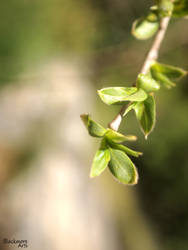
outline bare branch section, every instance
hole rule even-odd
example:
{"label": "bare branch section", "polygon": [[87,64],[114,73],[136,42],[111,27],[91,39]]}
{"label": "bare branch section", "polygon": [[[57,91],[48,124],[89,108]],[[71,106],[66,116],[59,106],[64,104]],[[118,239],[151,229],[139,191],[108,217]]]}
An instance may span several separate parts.
{"label": "bare branch section", "polygon": [[[152,61],[157,60],[160,47],[165,35],[168,26],[169,20],[170,22],[170,17],[165,17],[160,20],[160,24],[159,29],[155,37],[151,47],[147,55],[141,70],[140,73],[146,74],[148,71],[151,65]],[[114,119],[108,124],[108,127],[116,131],[118,131],[120,125],[123,118],[123,115],[126,109],[129,104],[124,104],[121,109]]]}
{"label": "bare branch section", "polygon": [[158,31],[156,35],[150,50],[149,51],[147,55],[144,63],[140,72],[141,73],[146,74],[148,71],[153,60],[156,60],[158,57],[159,50],[162,42],[164,38],[168,25],[169,21],[170,21],[170,17],[165,17],[161,19],[160,26]]}

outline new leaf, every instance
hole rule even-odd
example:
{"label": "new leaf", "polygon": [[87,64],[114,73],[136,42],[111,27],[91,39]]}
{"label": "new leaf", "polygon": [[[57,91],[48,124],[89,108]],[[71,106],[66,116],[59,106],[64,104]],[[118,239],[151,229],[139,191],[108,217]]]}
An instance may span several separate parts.
{"label": "new leaf", "polygon": [[134,21],[133,25],[132,26],[132,34],[138,39],[143,40],[151,38],[157,31],[159,27],[159,23],[157,15],[153,12],[151,12],[147,17],[143,17]]}
{"label": "new leaf", "polygon": [[83,122],[87,129],[89,134],[94,137],[103,137],[106,132],[106,129],[99,124],[92,120],[88,114],[84,114],[80,116]]}
{"label": "new leaf", "polygon": [[174,80],[175,81],[181,78],[187,74],[187,71],[184,70],[180,68],[174,66],[162,64],[157,62],[154,62],[151,66],[150,70],[151,72],[152,77],[157,81],[162,84],[167,88],[171,88],[171,87],[175,86]]}
{"label": "new leaf", "polygon": [[135,87],[108,87],[110,88],[105,88],[98,91],[98,93],[100,97],[103,102],[109,105],[114,104],[121,104],[127,101],[142,101],[146,99],[147,98],[147,94],[142,89],[138,89]]}
{"label": "new leaf", "polygon": [[142,88],[144,90],[149,93],[149,92],[158,91],[160,89],[160,85],[149,75],[141,74],[139,74],[137,80],[137,86],[138,88]]}
{"label": "new leaf", "polygon": [[107,131],[105,135],[106,138],[114,142],[119,143],[126,141],[134,141],[138,138],[136,136],[132,135],[124,135],[111,129],[107,129]]}
{"label": "new leaf", "polygon": [[90,177],[95,177],[100,175],[105,169],[107,167],[110,160],[110,153],[108,149],[99,149],[96,153],[94,158],[93,161],[91,170],[90,175]]}
{"label": "new leaf", "polygon": [[144,134],[146,139],[148,138],[146,137],[150,134],[154,127],[156,119],[156,109],[155,100],[153,96],[148,96],[148,98],[144,101],[139,103],[134,107],[136,115],[137,118],[140,124],[142,130]]}
{"label": "new leaf", "polygon": [[110,148],[110,151],[111,159],[109,163],[109,168],[111,172],[120,182],[124,184],[128,184],[132,185],[136,184],[138,180],[138,176],[136,168],[130,159],[125,153],[120,150]]}

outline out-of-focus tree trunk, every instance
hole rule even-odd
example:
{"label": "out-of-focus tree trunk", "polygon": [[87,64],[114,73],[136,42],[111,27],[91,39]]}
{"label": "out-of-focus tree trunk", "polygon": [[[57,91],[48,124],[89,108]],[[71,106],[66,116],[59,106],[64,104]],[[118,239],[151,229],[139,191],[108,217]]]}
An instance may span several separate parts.
{"label": "out-of-focus tree trunk", "polygon": [[[1,179],[1,203],[0,207],[1,221],[1,238],[18,239],[28,239],[28,249],[39,250],[43,249],[48,250],[55,249],[76,250],[155,250],[159,249],[147,220],[139,207],[135,190],[124,186],[122,191],[122,186],[112,180],[113,184],[112,197],[106,185],[101,181],[97,184],[88,178],[89,167],[92,157],[92,142],[87,135],[79,117],[80,113],[92,110],[94,92],[89,79],[89,72],[84,71],[85,65],[80,62],[73,62],[67,63],[56,61],[43,67],[38,73],[28,74],[21,78],[19,84],[9,86],[0,93],[0,133],[1,143],[0,147]],[[17,249],[17,245],[11,245],[12,249]],[[121,194],[125,197],[123,200]]]}

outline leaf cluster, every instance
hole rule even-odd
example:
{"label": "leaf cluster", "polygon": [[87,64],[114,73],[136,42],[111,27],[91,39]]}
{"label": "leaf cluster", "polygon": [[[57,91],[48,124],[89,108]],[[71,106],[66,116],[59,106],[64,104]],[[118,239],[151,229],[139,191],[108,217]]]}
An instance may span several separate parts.
{"label": "leaf cluster", "polygon": [[143,40],[151,38],[157,31],[159,29],[160,23],[159,25],[160,21],[161,18],[166,16],[177,17],[184,17],[184,18],[188,17],[188,0],[174,0],[176,1],[168,0],[157,0],[155,5],[151,7],[147,15],[135,20],[132,26],[132,34],[138,39]]}
{"label": "leaf cluster", "polygon": [[156,106],[155,102],[154,93],[155,92],[159,91],[161,86],[168,88],[175,86],[175,81],[186,75],[187,73],[186,71],[180,68],[173,66],[162,64],[154,61],[151,65],[149,72],[146,74],[139,74],[136,81],[136,87],[114,87],[104,88],[98,91],[99,96],[104,103],[109,105],[120,104],[124,104],[129,102],[129,107],[124,111],[124,116],[133,109],[137,119],[140,125],[141,129],[145,136],[146,139],[153,129],[155,125],[156,117]]}
{"label": "leaf cluster", "polygon": [[106,129],[99,124],[92,120],[88,114],[82,114],[81,118],[85,125],[88,131],[88,133],[94,137],[100,137],[102,138],[100,146],[96,153],[94,157],[90,174],[90,177],[95,177],[100,175],[108,166],[111,172],[117,180],[124,184],[132,185],[137,183],[138,177],[137,171],[135,166],[131,160],[128,155],[132,156],[137,157],[143,153],[133,150],[119,143],[127,141],[133,141],[137,139],[136,136],[130,135],[124,135],[115,131],[111,129]]}
{"label": "leaf cluster", "polygon": [[[155,93],[159,91],[163,87],[169,89],[176,86],[176,81],[188,74],[187,71],[175,66],[163,64],[156,61],[151,61],[149,69],[146,74],[140,73],[137,77],[134,87],[109,87],[98,90],[98,95],[105,104],[110,105],[128,105],[123,114],[124,118],[131,110],[133,110],[140,126],[141,130],[144,134],[146,139],[153,129],[156,121],[156,110]],[[129,156],[139,157],[142,153],[133,150],[120,143],[127,141],[131,141],[136,139],[136,136],[124,135],[109,128],[106,129],[102,126],[91,119],[89,115],[85,114],[80,116],[81,117],[90,135],[94,137],[98,137],[102,139],[99,149],[96,153],[93,162],[90,175],[92,177],[99,176],[108,166],[113,176],[122,183],[131,185],[136,184],[138,180],[138,176],[136,168]],[[173,2],[170,0],[157,0],[156,5],[151,7],[148,15],[137,20],[133,23],[132,30],[132,34],[138,39],[147,39],[153,36],[159,28],[161,19],[167,16],[178,17],[186,17],[188,14],[188,0],[176,0]]]}

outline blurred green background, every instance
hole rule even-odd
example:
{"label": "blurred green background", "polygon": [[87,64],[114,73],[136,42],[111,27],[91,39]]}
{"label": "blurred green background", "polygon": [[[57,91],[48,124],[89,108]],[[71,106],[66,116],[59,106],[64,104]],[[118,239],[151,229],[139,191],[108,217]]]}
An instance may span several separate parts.
{"label": "blurred green background", "polygon": [[[0,212],[1,221],[0,238],[27,238],[29,242],[29,249],[39,249],[46,242],[43,249],[83,249],[150,250],[154,249],[169,250],[188,250],[188,109],[188,77],[171,90],[162,89],[157,95],[157,125],[146,142],[140,131],[136,120],[133,114],[129,114],[127,119],[122,124],[120,130],[125,133],[132,133],[138,135],[138,141],[130,146],[144,152],[144,156],[134,160],[140,176],[138,186],[128,187],[118,184],[107,171],[96,180],[89,180],[88,176],[92,158],[99,142],[89,137],[79,119],[80,113],[91,112],[93,118],[105,126],[117,112],[119,107],[110,107],[103,104],[96,95],[96,89],[109,86],[130,86],[135,80],[152,40],[144,41],[135,40],[130,33],[131,25],[135,19],[147,13],[148,7],[152,5],[152,1],[110,0],[60,0],[33,1],[23,0],[1,1],[0,16],[0,129],[1,201]],[[187,33],[188,21],[184,19],[172,19],[160,52],[160,62],[188,69],[188,38]],[[52,167],[49,174],[55,183],[58,176],[71,176],[66,183],[66,191],[71,187],[72,193],[54,198],[55,188],[50,200],[55,206],[49,209],[48,195],[51,185],[46,181],[45,197],[42,195],[45,206],[41,208],[35,199],[41,197],[35,182],[39,185],[45,178],[43,172],[38,173],[40,166],[46,166],[51,160],[47,158],[52,152],[55,156],[57,152],[64,157],[57,162],[63,171],[56,176]],[[24,193],[23,200],[29,195],[33,203],[24,206],[22,211],[35,209],[42,219],[42,211],[47,210],[47,214],[57,214],[53,230],[49,221],[39,223],[43,226],[41,231],[36,218],[35,224],[38,228],[38,236],[31,239],[35,226],[31,227],[29,221],[24,227],[14,212],[20,209],[14,199],[30,183],[30,190],[36,189],[36,193]],[[74,199],[83,204],[83,216],[80,223],[86,222],[86,231],[75,230],[80,215],[70,216],[68,223],[70,231],[63,227],[66,216],[63,204],[69,204],[67,208],[71,212],[70,199]],[[48,237],[54,233],[60,240],[61,235],[70,236],[73,243],[78,237],[84,240],[76,246],[70,241],[65,244],[53,237]],[[72,173],[67,172],[67,163],[62,161],[67,157],[76,163]],[[92,216],[94,212],[100,215],[92,234],[88,228],[92,227]],[[74,197],[74,183],[70,182],[73,175],[77,176],[76,192]],[[104,231],[108,232],[106,238],[102,237],[101,244],[95,232],[105,235]],[[28,217],[33,215],[32,211],[24,216],[20,215],[24,224]],[[87,201],[91,199],[94,205],[88,207]],[[109,249],[108,241],[114,242]],[[10,216],[9,222],[3,220]],[[1,249],[9,248],[4,244]],[[62,210],[55,210],[62,205]],[[61,226],[56,227],[61,219]],[[80,232],[74,236],[73,231]],[[59,184],[60,190],[65,188]],[[64,212],[64,219],[60,218]],[[61,199],[64,203],[58,204]]]}

